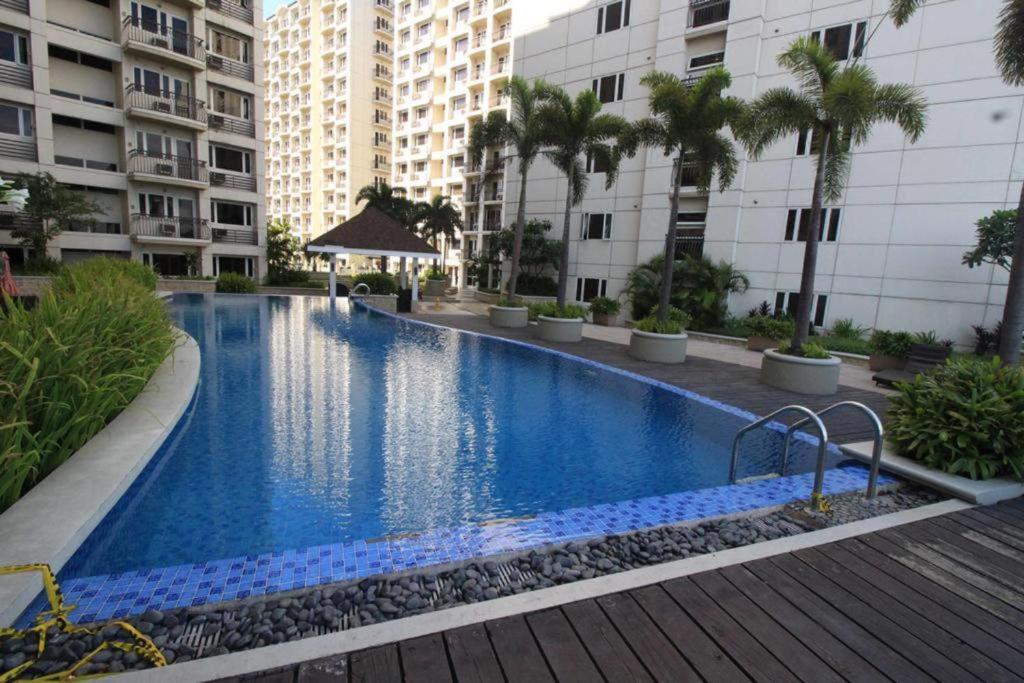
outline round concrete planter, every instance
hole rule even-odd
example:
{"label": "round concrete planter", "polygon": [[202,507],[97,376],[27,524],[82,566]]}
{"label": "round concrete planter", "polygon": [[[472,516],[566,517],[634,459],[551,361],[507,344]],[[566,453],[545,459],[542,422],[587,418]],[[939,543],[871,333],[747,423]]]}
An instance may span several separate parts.
{"label": "round concrete planter", "polygon": [[868,359],[869,369],[873,371],[878,371],[890,369],[895,369],[902,370],[905,364],[905,360],[901,358],[877,353],[872,353]]}
{"label": "round concrete planter", "polygon": [[491,325],[495,327],[506,328],[520,328],[527,327],[528,323],[528,309],[525,307],[506,307],[493,305],[489,307],[489,320]]}
{"label": "round concrete planter", "polygon": [[663,334],[641,331],[633,329],[631,333],[629,348],[629,355],[638,360],[667,364],[676,364],[685,362],[688,336],[684,333],[678,334]]}
{"label": "round concrete planter", "polygon": [[447,282],[443,280],[436,280],[426,279],[423,293],[425,297],[437,297],[444,296]]}
{"label": "round concrete planter", "polygon": [[546,341],[559,342],[579,342],[582,338],[583,318],[572,318],[564,319],[538,315],[538,337]]}
{"label": "round concrete planter", "polygon": [[837,393],[841,359],[833,357],[826,359],[812,359],[789,355],[770,349],[764,351],[760,377],[762,382],[771,386],[802,394],[817,395],[828,395]]}
{"label": "round concrete planter", "polygon": [[600,314],[592,313],[593,324],[603,326],[615,326],[618,318],[618,314]]}
{"label": "round concrete planter", "polygon": [[748,338],[746,343],[746,347],[748,350],[760,352],[769,349],[778,348],[779,342],[768,337],[754,335]]}

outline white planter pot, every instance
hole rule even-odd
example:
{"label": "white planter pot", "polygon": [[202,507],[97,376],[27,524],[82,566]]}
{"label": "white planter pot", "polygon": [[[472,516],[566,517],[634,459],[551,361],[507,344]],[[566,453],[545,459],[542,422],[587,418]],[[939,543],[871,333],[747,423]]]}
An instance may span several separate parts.
{"label": "white planter pot", "polygon": [[495,327],[506,328],[525,328],[528,324],[528,309],[525,307],[505,307],[494,305],[489,307],[489,320],[491,325]]}
{"label": "white planter pot", "polygon": [[678,334],[663,334],[641,331],[633,329],[631,334],[629,348],[629,355],[635,359],[651,362],[669,364],[676,364],[685,362],[688,336],[684,333]]}
{"label": "white planter pot", "polygon": [[837,393],[841,362],[839,358],[833,357],[826,359],[812,359],[789,355],[771,349],[764,351],[760,377],[762,382],[771,386],[802,394],[819,395],[828,395]]}
{"label": "white planter pot", "polygon": [[432,298],[435,297],[440,297],[445,295],[445,289],[447,286],[447,282],[443,280],[431,280],[429,279],[425,281],[424,290],[424,296]]}
{"label": "white planter pot", "polygon": [[562,319],[540,315],[537,318],[538,322],[537,331],[540,338],[547,341],[558,342],[579,342],[582,338],[583,318]]}

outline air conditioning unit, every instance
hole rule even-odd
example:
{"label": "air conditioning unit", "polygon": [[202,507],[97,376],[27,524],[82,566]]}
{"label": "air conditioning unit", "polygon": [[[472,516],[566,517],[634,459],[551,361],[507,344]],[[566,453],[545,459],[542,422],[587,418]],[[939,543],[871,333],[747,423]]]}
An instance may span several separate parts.
{"label": "air conditioning unit", "polygon": [[153,109],[160,112],[169,113],[171,112],[171,103],[164,101],[157,101],[153,103]]}
{"label": "air conditioning unit", "polygon": [[174,175],[174,166],[170,164],[156,164],[156,173],[160,175],[164,175],[169,176]]}
{"label": "air conditioning unit", "polygon": [[226,181],[226,175],[222,173],[216,172],[212,172],[209,174],[210,184],[213,185],[223,185]]}
{"label": "air conditioning unit", "polygon": [[149,39],[149,44],[153,46],[162,48],[167,49],[169,44],[166,38],[158,37],[154,37]]}
{"label": "air conditioning unit", "polygon": [[209,66],[218,69],[223,68],[224,63],[222,57],[215,55],[207,55],[207,62]]}
{"label": "air conditioning unit", "polygon": [[214,128],[219,128],[223,127],[225,123],[225,119],[221,116],[215,115],[210,115],[208,118],[209,127]]}
{"label": "air conditioning unit", "polygon": [[212,230],[213,236],[215,240],[227,238],[228,234],[228,229],[215,228]]}
{"label": "air conditioning unit", "polygon": [[159,225],[159,229],[162,235],[167,236],[175,236],[177,230],[177,226],[173,223],[162,223]]}

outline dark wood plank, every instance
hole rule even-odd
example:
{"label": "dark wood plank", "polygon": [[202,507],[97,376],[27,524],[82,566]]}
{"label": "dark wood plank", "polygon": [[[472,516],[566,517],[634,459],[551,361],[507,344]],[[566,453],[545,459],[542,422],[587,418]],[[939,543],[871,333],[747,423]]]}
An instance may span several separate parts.
{"label": "dark wood plank", "polygon": [[1004,514],[995,506],[990,506],[983,508],[973,508],[960,511],[955,514],[969,517],[1019,539],[1024,539],[1024,522]]}
{"label": "dark wood plank", "polygon": [[[707,572],[684,579],[673,580],[665,583],[664,588],[730,655],[753,679],[760,681],[796,681],[798,676],[807,677],[812,667],[818,675],[811,677],[823,681],[831,681],[839,679],[811,653],[770,619],[754,604],[716,572]],[[791,660],[794,668],[792,673],[780,660]],[[735,617],[745,610],[749,611],[738,621]]]}
{"label": "dark wood plank", "polygon": [[444,637],[455,678],[459,681],[489,683],[505,679],[483,624],[474,624],[445,632]]}
{"label": "dark wood plank", "polygon": [[1024,561],[1024,538],[1018,538],[1011,534],[1004,533],[997,529],[969,517],[948,516],[950,517],[934,521],[947,530],[957,533],[994,551],[1005,555],[1018,562]]}
{"label": "dark wood plank", "polygon": [[601,680],[602,676],[561,610],[553,609],[527,615],[526,620],[552,671],[556,680],[566,682],[585,682]]}
{"label": "dark wood plank", "polygon": [[1000,664],[1001,658],[1009,655],[1024,664],[1024,659],[1008,647],[988,647],[997,641],[942,606],[924,597],[846,551],[834,546],[799,550],[795,555],[822,574],[934,648],[946,653],[955,653],[956,663],[985,681],[1005,681],[1018,680],[1011,670]]}
{"label": "dark wood plank", "polygon": [[969,540],[958,534],[926,521],[901,527],[900,531],[926,544],[933,549],[968,567],[997,581],[1013,591],[1024,595],[1024,587],[1020,586],[1020,575],[1024,570],[1024,566],[1014,562],[999,553],[973,541]]}
{"label": "dark wood plank", "polygon": [[998,507],[1016,515],[1024,521],[1024,497],[1018,497],[1018,498],[1002,501],[996,505]]}
{"label": "dark wood plank", "polygon": [[631,595],[689,662],[694,669],[706,680],[725,680],[736,681],[745,680],[749,678],[729,657],[665,591],[661,586],[654,585],[632,591]]}
{"label": "dark wood plank", "polygon": [[931,681],[932,679],[888,643],[867,630],[820,598],[773,564],[767,559],[747,563],[745,567],[788,600],[805,614],[892,679],[899,681]]}
{"label": "dark wood plank", "polygon": [[596,601],[645,667],[657,681],[697,681],[701,679],[666,637],[650,619],[630,596],[622,593],[600,597]]}
{"label": "dark wood plank", "polygon": [[297,683],[345,683],[348,679],[348,655],[344,654],[302,663],[298,668]]}
{"label": "dark wood plank", "polygon": [[[295,679],[295,670],[290,668],[286,670],[276,670],[267,672],[263,672],[253,677],[247,677],[243,679],[234,679],[237,680],[243,680],[247,683],[292,683]],[[222,681],[219,683],[225,683]]]}
{"label": "dark wood plank", "polygon": [[404,641],[399,644],[399,653],[406,683],[440,683],[453,680],[442,633],[436,633]]}
{"label": "dark wood plank", "polygon": [[721,569],[722,575],[748,598],[769,614],[845,679],[859,683],[876,682],[883,675],[867,661],[777,593],[741,564]]}
{"label": "dark wood plank", "polygon": [[520,681],[536,681],[541,682],[554,680],[543,656],[523,616],[517,615],[497,620],[487,622],[487,628],[491,638],[492,645],[507,679],[514,683]]}
{"label": "dark wood plank", "polygon": [[353,683],[401,683],[402,677],[397,644],[390,644],[354,653],[350,657],[350,663],[351,679]]}
{"label": "dark wood plank", "polygon": [[594,601],[584,601],[563,606],[562,610],[576,633],[607,681],[637,681],[644,682],[653,680],[640,661],[629,647],[604,613]]}

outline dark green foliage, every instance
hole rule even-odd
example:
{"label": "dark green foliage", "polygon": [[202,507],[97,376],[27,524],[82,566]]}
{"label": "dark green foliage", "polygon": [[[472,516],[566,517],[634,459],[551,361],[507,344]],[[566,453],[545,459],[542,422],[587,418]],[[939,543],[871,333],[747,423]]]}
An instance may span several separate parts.
{"label": "dark green foliage", "polygon": [[581,306],[574,304],[568,304],[560,309],[556,302],[552,301],[532,304],[528,306],[530,320],[535,319],[540,315],[547,317],[564,319],[585,318],[586,314],[586,309]]}
{"label": "dark green foliage", "polygon": [[556,296],[558,289],[558,283],[550,277],[542,275],[533,275],[523,272],[518,277],[516,290],[519,295],[528,296]]}
{"label": "dark green foliage", "polygon": [[866,340],[832,336],[820,336],[818,337],[813,337],[815,343],[830,351],[868,356],[872,353],[872,344]]}
{"label": "dark green foliage", "polygon": [[435,267],[431,267],[431,268],[427,270],[425,276],[424,276],[426,280],[430,280],[447,281],[448,277],[443,271]]}
{"label": "dark green foliage", "polygon": [[12,271],[16,274],[34,276],[39,276],[54,275],[60,273],[63,267],[62,263],[56,259],[45,255],[43,256],[35,256],[20,266],[12,266]]}
{"label": "dark green foliage", "polygon": [[634,325],[634,329],[641,331],[662,334],[680,334],[691,323],[691,317],[685,312],[674,306],[670,307],[666,318],[663,322],[658,319],[658,310],[656,305],[647,317],[637,321]]}
{"label": "dark green foliage", "polygon": [[1002,322],[1000,321],[991,329],[986,328],[982,325],[972,325],[971,327],[975,334],[975,346],[974,351],[975,355],[983,356],[990,350],[998,349],[1002,331]]}
{"label": "dark green foliage", "polygon": [[26,216],[38,223],[40,227],[21,228],[13,230],[11,234],[20,244],[33,250],[37,258],[45,254],[45,250],[49,241],[76,222],[81,223],[92,223],[94,215],[100,211],[100,207],[86,195],[58,182],[49,172],[33,174],[22,173],[15,178],[15,187],[29,190],[29,197],[22,211]]}
{"label": "dark green foliage", "polygon": [[875,330],[872,334],[869,343],[873,352],[883,355],[906,359],[909,355],[911,345],[915,342],[912,333],[900,331]]}
{"label": "dark green foliage", "polygon": [[887,430],[890,439],[900,454],[923,462],[930,467],[980,480],[1000,476],[1024,477],[1024,371],[1021,367],[1004,365],[997,359],[983,361],[970,358],[956,358],[927,373],[918,375],[914,382],[899,385],[899,394],[893,398],[887,417]]}
{"label": "dark green foliage", "polygon": [[353,288],[359,284],[366,284],[369,288],[371,294],[380,295],[396,294],[398,290],[398,287],[394,277],[386,273],[370,272],[357,274],[353,279]]}
{"label": "dark green foliage", "polygon": [[791,337],[794,330],[794,325],[793,321],[789,319],[760,316],[756,316],[743,321],[749,336],[758,336],[779,341]]}
{"label": "dark green foliage", "polygon": [[589,309],[592,314],[599,315],[616,315],[620,310],[621,306],[618,300],[600,296],[592,299],[589,303]]}
{"label": "dark green foliage", "polygon": [[[522,275],[533,277],[543,276],[547,270],[558,270],[560,262],[561,244],[559,240],[550,239],[546,236],[551,228],[550,222],[542,220],[529,220],[525,226],[521,245],[520,268],[520,278],[517,282],[517,293],[522,294],[518,289],[519,284],[524,282]],[[479,275],[486,276],[488,264],[499,268],[503,260],[511,258],[515,231],[511,229],[503,229],[492,234],[489,239],[487,251],[480,255],[477,266]],[[549,294],[534,294],[553,297],[556,292]]]}
{"label": "dark green foliage", "polygon": [[979,219],[976,223],[976,233],[977,243],[975,248],[963,254],[962,263],[972,268],[985,263],[993,264],[1007,271],[1011,270],[1014,241],[1018,212],[1014,210],[996,210],[990,215]]}
{"label": "dark green foliage", "polygon": [[217,293],[241,293],[250,294],[256,292],[256,283],[252,279],[237,273],[226,272],[221,274],[217,277],[215,288]]}
{"label": "dark green foliage", "polygon": [[857,325],[852,318],[843,318],[835,321],[830,332],[831,336],[851,340],[859,340],[863,338],[869,328]]}
{"label": "dark green foliage", "polygon": [[[730,292],[744,292],[749,285],[748,278],[724,261],[715,262],[708,258],[696,259],[687,256],[673,263],[672,289],[670,303],[690,315],[694,329],[703,330],[720,326],[726,319],[727,297]],[[662,276],[663,257],[658,255],[631,271],[628,277],[625,290],[631,301],[632,316],[636,321],[645,318],[658,303]]]}

